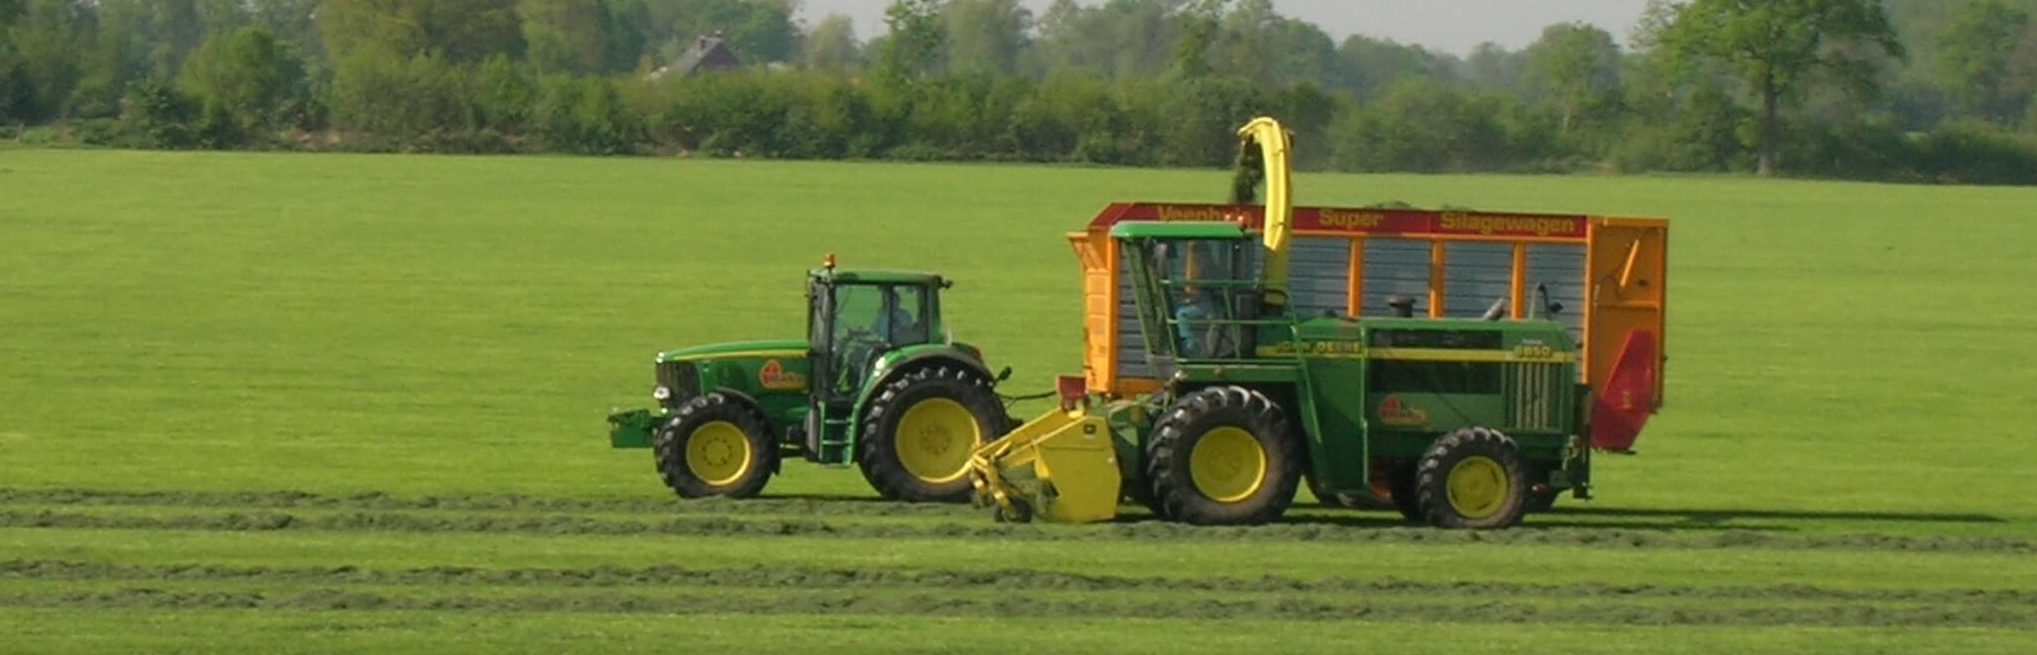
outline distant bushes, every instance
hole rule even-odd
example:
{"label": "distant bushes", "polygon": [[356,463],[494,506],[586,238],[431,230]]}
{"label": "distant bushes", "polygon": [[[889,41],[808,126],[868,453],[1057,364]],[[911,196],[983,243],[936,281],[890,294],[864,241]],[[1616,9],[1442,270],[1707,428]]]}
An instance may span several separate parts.
{"label": "distant bushes", "polygon": [[[1218,75],[1115,80],[1065,73],[1036,78],[970,73],[916,80],[865,79],[834,71],[754,70],[650,81],[641,76],[540,75],[504,54],[462,65],[430,54],[406,58],[378,48],[361,48],[338,60],[331,71],[315,71],[256,27],[208,39],[177,80],[148,79],[127,85],[115,115],[66,123],[64,137],[77,142],[132,148],[292,149],[461,153],[551,153],[817,159],[1068,162],[1121,165],[1227,167],[1235,153],[1235,128],[1257,113],[1275,114],[1297,132],[1297,162],[1306,169],[1363,172],[1555,172],[1583,170],[1730,172],[1752,170],[1751,114],[1718,89],[1706,89],[1652,118],[1629,117],[1562,130],[1557,116],[1514,95],[1417,77],[1386,85],[1362,101],[1303,82],[1280,89]],[[2037,143],[1987,126],[1953,123],[1920,135],[1864,118],[1851,123],[1791,125],[1786,168],[1798,175],[1938,183],[2016,184],[2037,181]]]}

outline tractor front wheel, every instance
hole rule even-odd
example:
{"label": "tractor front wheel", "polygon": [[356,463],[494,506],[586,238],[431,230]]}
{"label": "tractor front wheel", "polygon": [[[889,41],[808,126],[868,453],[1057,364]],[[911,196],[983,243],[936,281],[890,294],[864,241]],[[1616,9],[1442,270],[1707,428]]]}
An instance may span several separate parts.
{"label": "tractor front wheel", "polygon": [[907,373],[884,387],[869,406],[859,439],[858,464],[867,480],[886,499],[911,502],[967,502],[974,493],[968,475],[970,458],[976,448],[1007,432],[1006,415],[987,378],[963,367],[934,366]]}
{"label": "tractor front wheel", "polygon": [[1527,471],[1514,441],[1502,433],[1484,428],[1463,428],[1437,439],[1425,452],[1418,464],[1417,496],[1430,524],[1448,528],[1495,529],[1517,525],[1525,512],[1528,499]]}
{"label": "tractor front wheel", "polygon": [[1197,525],[1259,524],[1277,520],[1293,501],[1301,477],[1303,454],[1283,410],[1263,393],[1236,386],[1203,389],[1182,397],[1162,416],[1146,446],[1150,507],[1163,519]]}
{"label": "tractor front wheel", "polygon": [[654,435],[653,450],[656,469],[667,486],[682,498],[714,496],[749,498],[759,494],[777,467],[778,449],[770,437],[764,419],[753,408],[719,393],[710,393],[687,402]]}

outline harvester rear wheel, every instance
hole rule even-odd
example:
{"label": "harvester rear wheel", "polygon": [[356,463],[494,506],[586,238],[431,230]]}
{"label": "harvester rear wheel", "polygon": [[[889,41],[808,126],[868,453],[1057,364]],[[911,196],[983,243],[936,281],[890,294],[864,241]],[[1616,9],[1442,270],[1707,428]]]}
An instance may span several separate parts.
{"label": "harvester rear wheel", "polygon": [[653,449],[656,468],[666,485],[682,498],[717,496],[748,498],[759,494],[777,467],[779,452],[769,433],[764,419],[754,408],[720,393],[709,393],[683,404],[654,436]]}
{"label": "harvester rear wheel", "polygon": [[1474,427],[1457,430],[1435,441],[1423,455],[1418,466],[1417,494],[1429,524],[1449,528],[1495,529],[1517,525],[1525,512],[1528,498],[1527,472],[1514,441],[1502,433],[1485,428]]}
{"label": "harvester rear wheel", "polygon": [[1149,495],[1155,513],[1168,520],[1197,525],[1256,524],[1277,520],[1293,501],[1301,476],[1303,455],[1283,410],[1264,394],[1234,385],[1200,390],[1182,397],[1162,416],[1146,446]]}
{"label": "harvester rear wheel", "polygon": [[970,457],[976,448],[1009,430],[1005,410],[985,377],[969,369],[955,366],[932,366],[907,373],[885,386],[870,404],[859,435],[858,464],[869,483],[886,499],[911,502],[967,502],[974,493],[968,474]]}

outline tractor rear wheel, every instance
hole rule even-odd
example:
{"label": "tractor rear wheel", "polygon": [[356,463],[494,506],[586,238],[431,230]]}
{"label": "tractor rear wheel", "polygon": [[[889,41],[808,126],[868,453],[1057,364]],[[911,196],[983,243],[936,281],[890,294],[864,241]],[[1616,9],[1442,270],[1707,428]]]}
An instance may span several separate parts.
{"label": "tractor rear wheel", "polygon": [[952,366],[932,366],[909,372],[886,385],[870,403],[858,441],[858,464],[866,479],[886,499],[911,502],[967,502],[973,494],[973,485],[968,478],[969,462],[975,449],[1009,430],[1005,410],[985,377],[969,369]]}
{"label": "tractor rear wheel", "polygon": [[720,393],[709,393],[684,403],[654,435],[653,451],[656,468],[666,485],[682,498],[721,496],[748,498],[758,495],[778,467],[779,451],[771,438],[764,419],[755,409]]}
{"label": "tractor rear wheel", "polygon": [[1303,454],[1283,410],[1263,393],[1235,386],[1202,389],[1182,397],[1162,416],[1146,446],[1146,476],[1153,510],[1163,519],[1197,525],[1260,524],[1278,519],[1293,501],[1301,476]]}
{"label": "tractor rear wheel", "polygon": [[1514,441],[1502,433],[1484,428],[1473,427],[1457,430],[1435,441],[1419,460],[1417,494],[1429,524],[1449,528],[1495,529],[1517,525],[1525,512],[1528,499],[1527,471]]}

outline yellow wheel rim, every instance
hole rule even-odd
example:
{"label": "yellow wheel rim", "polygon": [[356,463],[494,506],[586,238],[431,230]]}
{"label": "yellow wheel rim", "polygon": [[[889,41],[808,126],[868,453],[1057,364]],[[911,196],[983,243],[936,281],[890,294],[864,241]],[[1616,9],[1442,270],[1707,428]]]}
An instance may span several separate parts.
{"label": "yellow wheel rim", "polygon": [[957,401],[944,398],[935,398],[916,403],[900,417],[895,438],[895,450],[902,466],[912,475],[928,483],[940,484],[960,479],[967,473],[969,458],[982,436],[976,417]]}
{"label": "yellow wheel rim", "polygon": [[1464,459],[1451,468],[1447,478],[1448,501],[1453,509],[1462,516],[1473,519],[1486,518],[1498,513],[1504,504],[1509,481],[1505,469],[1497,462],[1490,458],[1482,456],[1472,456]]}
{"label": "yellow wheel rim", "polygon": [[1197,441],[1189,456],[1189,465],[1192,481],[1201,493],[1215,501],[1228,503],[1244,500],[1259,491],[1267,478],[1268,457],[1258,440],[1250,432],[1234,427],[1222,427],[1208,432]]}
{"label": "yellow wheel rim", "polygon": [[739,427],[725,421],[714,421],[701,426],[692,432],[687,441],[685,460],[689,471],[709,485],[718,486],[731,484],[743,477],[753,465],[755,457],[749,440]]}

